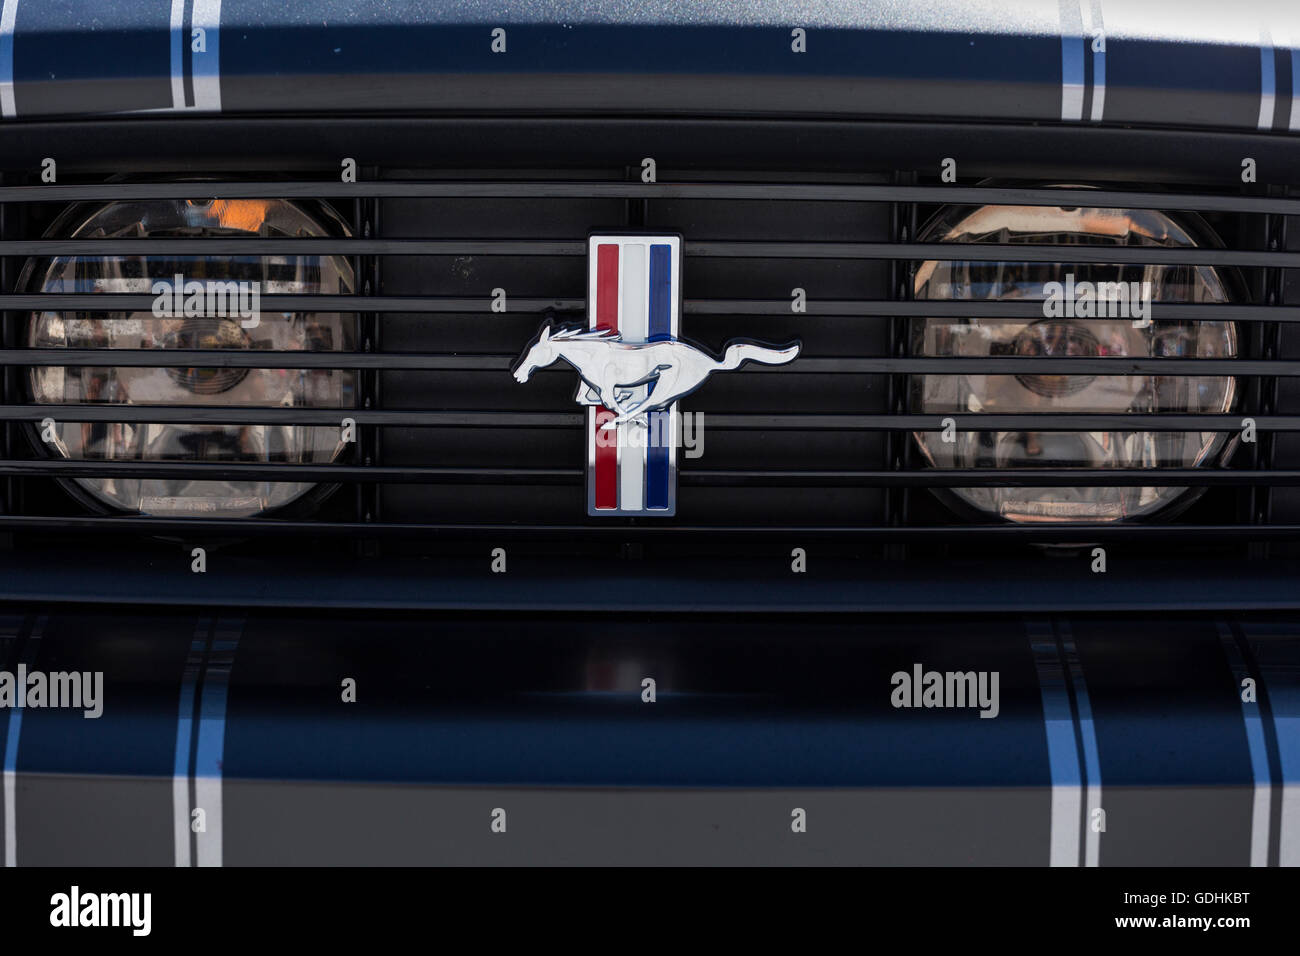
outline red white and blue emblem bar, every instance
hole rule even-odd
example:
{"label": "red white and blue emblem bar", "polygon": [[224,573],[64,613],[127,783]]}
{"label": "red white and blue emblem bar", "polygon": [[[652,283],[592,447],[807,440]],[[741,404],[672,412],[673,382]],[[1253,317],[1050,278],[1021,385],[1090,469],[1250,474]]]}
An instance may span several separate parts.
{"label": "red white and blue emblem bar", "polygon": [[[588,328],[616,332],[619,343],[630,344],[676,339],[679,333],[681,240],[677,235],[594,235],[589,238]],[[638,515],[670,516],[676,512],[676,477],[677,411],[675,405],[620,424],[615,429],[601,430],[604,423],[616,417],[616,412],[602,406],[588,408],[588,514],[601,516]],[[644,398],[649,386],[631,388],[635,397]]]}

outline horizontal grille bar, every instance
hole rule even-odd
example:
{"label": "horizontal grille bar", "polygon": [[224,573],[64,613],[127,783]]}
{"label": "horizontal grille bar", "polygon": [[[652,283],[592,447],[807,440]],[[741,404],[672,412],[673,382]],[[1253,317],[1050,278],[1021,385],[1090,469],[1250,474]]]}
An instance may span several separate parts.
{"label": "horizontal grille bar", "polygon": [[[684,467],[679,478],[685,486],[757,487],[817,486],[824,487],[1063,487],[1082,485],[1114,487],[1139,486],[1153,484],[1211,487],[1265,484],[1300,487],[1300,470],[1241,470],[1174,468],[1132,469],[962,469],[803,471],[694,470]],[[44,459],[40,460],[0,460],[0,476],[43,477],[187,478],[192,480],[241,481],[340,482],[369,481],[385,483],[491,484],[504,485],[527,484],[570,485],[582,481],[583,469],[477,468],[413,466],[369,466],[301,464],[270,464],[251,462],[159,462]]]}
{"label": "horizontal grille bar", "polygon": [[[728,258],[945,260],[950,261],[1193,265],[1288,268],[1300,267],[1300,253],[1177,247],[1026,244],[994,244],[781,241],[687,241],[683,247],[688,256]],[[0,255],[49,256],[152,255],[233,256],[286,255],[391,256],[395,255],[549,257],[585,256],[587,249],[586,241],[562,240],[366,238],[210,238],[74,239],[0,240]]]}
{"label": "horizontal grille bar", "polygon": [[675,536],[691,535],[793,537],[850,537],[864,540],[934,542],[989,539],[1084,544],[1111,539],[1230,541],[1300,539],[1300,525],[1148,524],[1053,524],[1031,525],[950,524],[925,526],[837,526],[797,525],[726,526],[649,523],[632,526],[619,522],[545,525],[306,521],[269,519],[169,518],[138,516],[70,516],[0,515],[0,530],[66,533],[113,532],[260,537],[268,535],[398,537],[520,537],[535,540],[569,540],[576,536]]}
{"label": "horizontal grille bar", "polygon": [[167,255],[220,256],[299,255],[338,255],[529,256],[580,256],[586,253],[586,242],[581,240],[441,239],[296,238],[225,237],[216,237],[0,240],[0,254],[34,256]]}
{"label": "horizontal grille bar", "polygon": [[[806,299],[806,315],[862,319],[898,317],[921,319],[1038,319],[1044,318],[1042,302],[954,302],[947,300],[848,299],[834,300]],[[264,312],[483,312],[493,316],[489,298],[466,299],[425,295],[293,295],[263,294],[259,299]],[[96,312],[149,311],[156,299],[155,295],[127,293],[34,293],[19,295],[0,295],[0,310],[34,310]],[[1152,302],[1152,319],[1200,321],[1268,321],[1272,323],[1300,323],[1300,306],[1249,306],[1170,302]],[[790,312],[790,299],[686,299],[681,309],[689,315],[788,315],[796,319],[804,314]],[[585,299],[532,299],[520,297],[507,299],[506,313],[584,312]],[[1072,321],[1092,321],[1091,317],[1081,315]]]}
{"label": "horizontal grille bar", "polygon": [[581,468],[558,469],[397,466],[359,466],[328,464],[272,464],[256,462],[210,462],[122,461],[43,459],[43,460],[0,460],[0,476],[43,477],[187,478],[193,480],[226,481],[349,482],[420,483],[567,484],[580,481],[583,473]]}
{"label": "horizontal grille bar", "polygon": [[[1040,319],[1044,317],[1042,301],[863,300],[828,300],[806,299],[806,314],[819,316],[862,317],[956,318],[1015,318]],[[1150,304],[1152,320],[1239,321],[1300,322],[1300,306],[1269,306],[1167,302],[1156,301]],[[687,314],[738,315],[783,315],[791,312],[789,299],[773,300],[687,300],[683,304]],[[485,300],[475,300],[477,309],[485,309]],[[1091,321],[1090,317],[1075,317],[1072,321]],[[0,306],[5,298],[0,296]]]}
{"label": "horizontal grille bar", "polygon": [[851,202],[888,202],[1113,207],[1300,215],[1300,200],[1245,195],[1060,188],[977,187],[879,184],[855,184],[663,182],[651,184],[614,181],[421,181],[381,180],[352,183],[318,181],[103,183],[79,185],[0,186],[0,202],[66,202],[91,200],[118,201],[126,199],[309,198],[488,198],[757,200]]}
{"label": "horizontal grille bar", "polygon": [[[1044,318],[1043,305],[1039,301],[824,300],[810,299],[806,301],[806,315],[852,318],[889,317],[941,318]],[[259,299],[263,312],[322,311],[372,311],[390,313],[485,313],[493,316],[490,298],[341,295],[303,295],[261,294]],[[157,298],[149,294],[93,293],[0,294],[0,310],[149,311]],[[1300,306],[1270,306],[1152,302],[1152,320],[1300,322]],[[796,319],[804,313],[792,314],[790,300],[686,300],[683,305],[684,313],[704,315],[790,315]],[[508,298],[506,313],[581,312],[586,308],[583,299]],[[1091,317],[1078,317],[1071,321],[1092,321]]]}
{"label": "horizontal grille bar", "polygon": [[[303,295],[262,293],[258,297],[263,312],[327,311],[363,311],[441,313],[491,312],[489,298],[391,296],[373,295]],[[0,295],[0,309],[15,310],[137,311],[149,311],[157,299],[156,295],[139,293],[52,293]],[[586,305],[582,299],[551,299],[518,297],[509,299],[509,312],[517,313],[581,311]],[[782,304],[789,312],[789,299]]]}
{"label": "horizontal grille bar", "polygon": [[[324,352],[218,349],[0,349],[0,366],[105,366],[158,368],[176,367],[305,369],[328,368],[445,371],[507,371],[517,359],[517,355],[451,355],[443,353],[404,353]],[[1235,375],[1300,376],[1300,361],[1280,360],[1080,357],[1046,358],[1010,356],[1006,357],[938,357],[916,358],[863,357],[830,358],[806,357],[778,366],[751,364],[745,370],[770,374],[814,373],[1037,374],[1158,375]]]}
{"label": "horizontal grille bar", "polygon": [[[307,424],[338,425],[345,416],[360,424],[441,427],[573,428],[586,420],[581,413],[498,411],[395,410],[185,406],[34,404],[0,406],[0,417],[36,422],[48,417],[67,422],[234,424]],[[707,413],[707,427],[720,429],[897,430],[939,431],[950,418],[960,430],[983,431],[1233,431],[1242,427],[1243,416],[1216,414],[991,414],[963,413],[922,415]],[[1259,431],[1300,431],[1300,415],[1259,415],[1251,417]]]}

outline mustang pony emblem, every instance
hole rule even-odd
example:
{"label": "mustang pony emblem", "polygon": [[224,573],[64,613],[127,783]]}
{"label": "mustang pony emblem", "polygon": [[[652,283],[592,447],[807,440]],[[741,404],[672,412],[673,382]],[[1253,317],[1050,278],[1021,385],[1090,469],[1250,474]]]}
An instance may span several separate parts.
{"label": "mustang pony emblem", "polygon": [[526,382],[534,371],[562,359],[578,371],[582,381],[574,400],[585,405],[604,406],[617,414],[600,424],[603,431],[613,429],[622,423],[647,416],[650,412],[665,410],[678,399],[698,389],[713,372],[733,370],[750,361],[773,365],[791,363],[801,351],[798,343],[780,349],[747,342],[729,343],[721,360],[682,340],[630,343],[622,341],[613,330],[553,329],[547,324],[517,364],[513,377],[520,383]]}
{"label": "mustang pony emblem", "polygon": [[517,382],[525,383],[536,370],[563,360],[581,376],[575,400],[586,407],[587,511],[590,516],[672,516],[676,510],[677,444],[695,421],[684,421],[677,409],[678,400],[701,387],[712,373],[735,369],[750,361],[776,365],[794,361],[801,346],[772,347],[745,341],[729,343],[720,359],[680,339],[682,238],[678,235],[592,234],[588,240],[587,328],[554,328],[548,321],[511,370]]}

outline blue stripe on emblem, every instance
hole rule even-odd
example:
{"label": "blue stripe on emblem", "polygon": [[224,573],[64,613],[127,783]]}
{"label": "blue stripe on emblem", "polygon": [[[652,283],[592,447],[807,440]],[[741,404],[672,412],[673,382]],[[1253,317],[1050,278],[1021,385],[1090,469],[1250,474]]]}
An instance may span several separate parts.
{"label": "blue stripe on emblem", "polygon": [[[649,413],[650,434],[647,451],[646,497],[645,502],[646,509],[668,509],[670,492],[669,443],[672,439],[670,410]],[[672,250],[670,245],[658,243],[650,245],[650,305],[647,341],[668,340],[672,338],[671,316]]]}

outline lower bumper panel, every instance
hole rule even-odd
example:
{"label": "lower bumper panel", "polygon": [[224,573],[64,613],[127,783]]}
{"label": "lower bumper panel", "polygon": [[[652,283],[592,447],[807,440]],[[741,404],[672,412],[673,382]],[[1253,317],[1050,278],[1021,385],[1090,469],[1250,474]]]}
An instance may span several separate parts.
{"label": "lower bumper panel", "polygon": [[[397,615],[58,608],[45,613],[19,607],[0,615],[0,674],[27,675],[25,707],[0,706],[2,853],[10,865],[541,864],[1300,865],[1300,619],[1289,615],[993,616],[479,614]],[[102,675],[99,717],[86,717],[91,702],[33,698],[32,675]]]}

